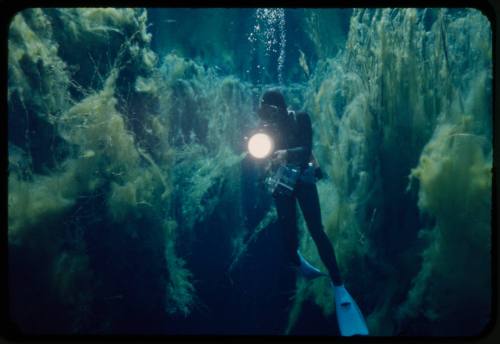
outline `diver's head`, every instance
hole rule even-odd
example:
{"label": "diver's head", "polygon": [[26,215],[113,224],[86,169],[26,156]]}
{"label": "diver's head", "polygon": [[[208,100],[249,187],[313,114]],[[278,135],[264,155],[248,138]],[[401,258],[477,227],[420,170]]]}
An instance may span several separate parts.
{"label": "diver's head", "polygon": [[269,90],[264,93],[257,113],[260,119],[267,122],[276,122],[281,120],[285,118],[287,114],[286,103],[283,95],[279,90],[273,89],[274,90]]}

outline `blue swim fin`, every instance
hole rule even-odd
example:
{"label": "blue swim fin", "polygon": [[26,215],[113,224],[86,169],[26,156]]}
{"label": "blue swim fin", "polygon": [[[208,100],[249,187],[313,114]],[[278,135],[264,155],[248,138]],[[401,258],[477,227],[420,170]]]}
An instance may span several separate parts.
{"label": "blue swim fin", "polygon": [[300,261],[300,265],[298,268],[299,273],[306,279],[310,280],[323,276],[328,276],[312,265],[303,257],[299,251],[297,251],[298,256],[299,254]]}
{"label": "blue swim fin", "polygon": [[364,317],[355,301],[344,287],[344,285],[336,286],[332,284],[332,286],[334,293],[336,308],[337,319],[341,335],[343,336],[368,335],[369,333]]}

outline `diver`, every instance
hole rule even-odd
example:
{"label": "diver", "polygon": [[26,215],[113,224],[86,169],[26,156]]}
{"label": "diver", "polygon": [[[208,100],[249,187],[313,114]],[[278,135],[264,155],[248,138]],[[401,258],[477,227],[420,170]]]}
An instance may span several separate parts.
{"label": "diver", "polygon": [[310,117],[306,112],[298,112],[288,111],[283,94],[279,90],[271,89],[263,94],[257,113],[261,122],[257,133],[249,140],[249,151],[256,158],[267,158],[268,164],[265,170],[269,176],[266,180],[267,186],[273,196],[277,210],[279,226],[282,233],[287,258],[304,278],[311,279],[327,275],[310,264],[299,252],[299,237],[297,221],[297,201],[300,207],[310,234],[314,241],[321,259],[328,271],[335,297],[337,313],[337,318],[342,335],[367,335],[368,331],[364,319],[355,302],[344,287],[336,259],[333,245],[323,229],[319,199],[316,183],[323,175],[321,170],[312,153],[312,141],[313,135]]}

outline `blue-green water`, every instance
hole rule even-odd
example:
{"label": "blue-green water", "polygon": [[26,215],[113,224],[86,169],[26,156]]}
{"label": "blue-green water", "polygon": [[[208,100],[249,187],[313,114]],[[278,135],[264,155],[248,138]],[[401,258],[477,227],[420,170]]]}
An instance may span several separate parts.
{"label": "blue-green water", "polygon": [[[21,11],[10,22],[8,41],[8,260],[9,312],[12,328],[25,334],[123,334],[338,335],[333,295],[326,277],[309,282],[297,277],[287,265],[271,196],[258,186],[257,165],[246,154],[244,137],[257,126],[256,110],[262,92],[270,87],[280,87],[291,109],[308,111],[313,125],[313,151],[327,177],[317,183],[324,229],[332,242],[345,283],[365,314],[371,336],[458,336],[479,334],[490,323],[491,314],[492,66],[492,37],[490,21],[476,9],[188,9],[40,8]],[[300,251],[315,265],[325,270],[301,216]]]}

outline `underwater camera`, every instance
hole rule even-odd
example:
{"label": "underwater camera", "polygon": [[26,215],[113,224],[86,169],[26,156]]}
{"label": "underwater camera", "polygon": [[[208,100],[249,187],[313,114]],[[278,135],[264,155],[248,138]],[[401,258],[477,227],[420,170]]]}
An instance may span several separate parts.
{"label": "underwater camera", "polygon": [[320,168],[315,166],[313,162],[309,162],[306,168],[302,170],[297,166],[293,165],[280,165],[277,169],[275,173],[266,179],[267,188],[272,195],[286,195],[288,196],[292,194],[296,185],[299,180],[302,182],[312,184],[324,177]]}
{"label": "underwater camera", "polygon": [[269,192],[274,196],[278,194],[283,195],[291,195],[293,192],[298,181],[300,180],[306,183],[313,183],[323,178],[323,174],[313,154],[311,152],[311,159],[306,168],[302,172],[300,167],[294,165],[279,163],[273,160],[272,156],[275,146],[275,141],[273,140],[277,135],[276,131],[272,124],[268,123],[264,123],[250,138],[245,137],[248,143],[247,146],[248,151],[252,157],[262,161],[269,157],[267,172],[272,174],[266,178],[265,183]]}
{"label": "underwater camera", "polygon": [[[274,171],[271,176],[267,177],[265,182],[270,193],[274,195],[279,194],[291,195],[300,176],[300,168],[281,164],[277,167],[272,169]],[[272,134],[272,126],[264,125],[248,139],[248,151],[251,155],[253,157],[260,160],[270,157],[274,150],[274,142]],[[271,159],[270,163],[273,167],[273,162]]]}
{"label": "underwater camera", "polygon": [[287,165],[280,165],[276,172],[265,180],[269,191],[273,196],[278,195],[283,195],[290,196],[293,192],[295,188],[297,182],[300,176],[300,170],[299,168]]}

